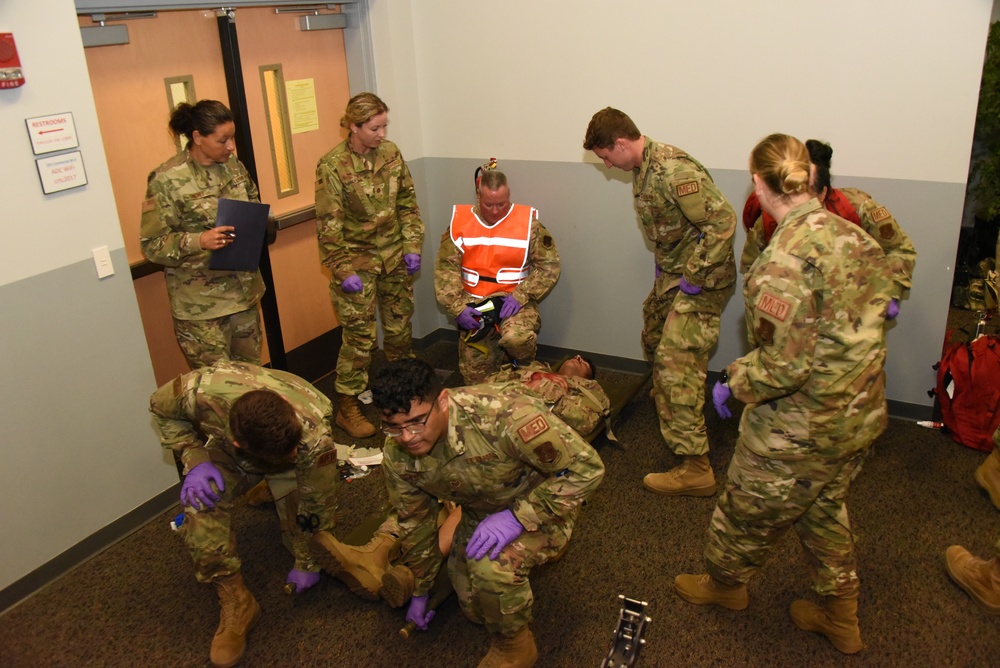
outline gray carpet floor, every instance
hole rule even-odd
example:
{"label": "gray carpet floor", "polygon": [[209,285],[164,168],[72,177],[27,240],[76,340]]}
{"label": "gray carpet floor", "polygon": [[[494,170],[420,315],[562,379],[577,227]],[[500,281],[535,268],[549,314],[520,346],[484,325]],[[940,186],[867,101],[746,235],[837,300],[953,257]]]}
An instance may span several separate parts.
{"label": "gray carpet floor", "polygon": [[[787,608],[794,599],[812,596],[801,550],[793,533],[786,536],[749,587],[750,607],[742,612],[689,605],[672,593],[675,574],[700,571],[705,532],[716,499],[664,498],[643,491],[642,475],[674,465],[675,459],[662,443],[647,384],[623,411],[616,432],[620,445],[601,439],[596,443],[607,469],[605,481],[586,506],[565,558],[533,573],[535,631],[542,667],[598,666],[610,647],[619,609],[618,594],[649,601],[647,642],[637,666],[1000,666],[1000,616],[989,616],[947,578],[940,556],[950,544],[962,544],[981,556],[989,556],[1000,533],[1000,513],[973,481],[973,472],[986,455],[957,445],[944,434],[894,419],[852,487],[849,505],[858,543],[862,591],[859,614],[866,650],[850,658],[837,652],[824,637],[796,629]],[[167,527],[173,512],[156,519],[0,616],[0,666],[208,666],[208,647],[219,619],[213,589],[195,583],[182,541]],[[276,517],[270,507],[238,506],[234,519],[247,582],[265,611],[241,666],[363,666],[392,667],[475,666],[488,649],[487,633],[464,617],[451,597],[425,632],[405,641],[396,633],[405,624],[404,611],[354,597],[341,582],[324,575],[319,585],[301,596],[286,596],[281,588],[292,561],[280,544]],[[340,499],[344,519],[336,531],[343,538],[378,509],[387,498],[379,469],[343,486]],[[737,436],[737,419],[720,421],[709,407],[707,414],[712,464],[722,482]],[[438,368],[454,368],[454,347],[440,344],[421,354]],[[316,385],[329,393],[333,386],[327,378]],[[599,380],[617,372],[601,370]]]}

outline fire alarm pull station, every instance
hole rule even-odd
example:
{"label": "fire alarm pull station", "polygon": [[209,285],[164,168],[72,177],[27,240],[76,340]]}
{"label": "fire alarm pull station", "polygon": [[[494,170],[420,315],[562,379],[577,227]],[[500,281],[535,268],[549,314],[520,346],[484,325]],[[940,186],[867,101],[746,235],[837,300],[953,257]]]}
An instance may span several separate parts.
{"label": "fire alarm pull station", "polygon": [[24,85],[25,81],[14,40],[12,33],[0,33],[0,89],[16,88]]}

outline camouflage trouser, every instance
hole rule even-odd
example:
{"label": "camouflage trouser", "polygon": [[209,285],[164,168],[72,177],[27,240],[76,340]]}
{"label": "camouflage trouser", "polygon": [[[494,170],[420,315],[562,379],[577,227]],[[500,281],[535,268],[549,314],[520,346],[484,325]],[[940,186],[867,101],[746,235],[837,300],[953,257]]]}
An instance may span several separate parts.
{"label": "camouflage trouser", "polygon": [[500,370],[503,364],[515,360],[520,364],[526,364],[534,360],[537,352],[537,334],[540,329],[540,316],[536,302],[528,301],[515,315],[501,321],[499,334],[494,332],[472,345],[465,343],[465,330],[459,330],[459,369],[466,384],[472,385],[484,382],[486,377]]}
{"label": "camouflage trouser", "polygon": [[[196,580],[203,583],[240,572],[241,562],[237,550],[235,533],[231,528],[231,512],[235,501],[265,477],[275,494],[275,508],[278,515],[283,545],[295,556],[294,544],[307,541],[296,521],[299,505],[299,496],[295,482],[295,470],[262,476],[244,472],[233,459],[223,452],[212,450],[212,462],[223,475],[225,488],[214,508],[197,510],[190,506],[184,506],[185,518],[180,530],[194,563]],[[337,466],[333,466],[330,494],[326,508],[320,511],[320,529],[331,530],[335,523]]]}
{"label": "camouflage trouser", "polygon": [[478,560],[467,559],[465,554],[466,546],[479,520],[471,518],[469,513],[463,513],[455,534],[454,546],[448,561],[448,573],[463,612],[473,622],[484,625],[490,633],[511,637],[532,621],[533,596],[528,577],[531,569],[548,561],[560,553],[569,541],[575,520],[575,514],[565,523],[543,524],[538,531],[524,532],[501,551],[496,560],[491,560],[488,555]]}
{"label": "camouflage trouser", "polygon": [[384,352],[389,361],[413,356],[411,318],[414,311],[412,277],[407,274],[405,264],[401,264],[389,275],[358,271],[358,275],[362,282],[362,290],[355,293],[344,293],[336,279],[331,282],[331,296],[338,313],[342,331],[342,344],[337,361],[335,390],[341,394],[356,396],[367,389],[371,354],[377,342],[376,307],[382,324]]}
{"label": "camouflage trouser", "polygon": [[771,550],[790,527],[794,527],[803,547],[815,591],[822,596],[855,597],[859,590],[853,536],[845,503],[850,483],[860,471],[867,449],[840,458],[787,461],[759,457],[739,441],[729,467],[727,487],[719,499],[710,523],[704,556],[708,573],[718,581],[730,585],[744,584],[764,563]]}
{"label": "camouflage trouser", "polygon": [[218,318],[203,320],[173,320],[175,333],[178,343],[192,370],[212,365],[221,360],[232,360],[248,362],[257,365],[261,365],[262,333],[258,308],[255,304],[251,309]]}
{"label": "camouflage trouser", "polygon": [[720,290],[704,290],[698,295],[686,295],[675,286],[678,278],[662,273],[643,305],[644,326],[642,340],[645,353],[654,355],[652,396],[655,403],[663,439],[676,455],[705,455],[709,450],[703,411],[708,360],[712,349],[718,341],[721,311],[733,291],[732,287]]}

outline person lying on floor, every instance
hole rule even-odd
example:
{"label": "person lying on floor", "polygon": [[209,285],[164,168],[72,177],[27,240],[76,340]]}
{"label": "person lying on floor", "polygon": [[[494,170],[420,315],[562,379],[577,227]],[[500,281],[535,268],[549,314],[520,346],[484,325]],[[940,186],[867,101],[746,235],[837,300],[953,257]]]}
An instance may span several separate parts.
{"label": "person lying on floor", "polygon": [[[383,468],[390,499],[400,527],[399,561],[411,571],[414,584],[406,619],[425,631],[435,612],[427,607],[429,593],[445,559],[439,543],[437,517],[443,501],[460,504],[463,508],[447,563],[447,571],[463,612],[471,620],[487,627],[493,642],[484,661],[524,666],[533,666],[539,654],[529,626],[533,597],[528,576],[532,568],[559,557],[567,546],[582,503],[603,480],[604,466],[597,452],[578,434],[550,412],[544,402],[525,391],[520,382],[445,389],[432,368],[421,360],[403,359],[388,364],[370,386],[387,436]],[[340,569],[340,564],[327,549],[329,533],[314,535],[314,554],[324,569]]]}

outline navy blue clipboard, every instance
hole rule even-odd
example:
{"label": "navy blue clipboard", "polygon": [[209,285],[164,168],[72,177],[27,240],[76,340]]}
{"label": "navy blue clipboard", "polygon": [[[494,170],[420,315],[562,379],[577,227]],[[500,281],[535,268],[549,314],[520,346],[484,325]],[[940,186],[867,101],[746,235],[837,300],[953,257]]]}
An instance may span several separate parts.
{"label": "navy blue clipboard", "polygon": [[259,266],[270,208],[267,204],[219,198],[216,226],[234,226],[235,236],[233,243],[211,252],[208,269],[235,271],[256,271]]}

